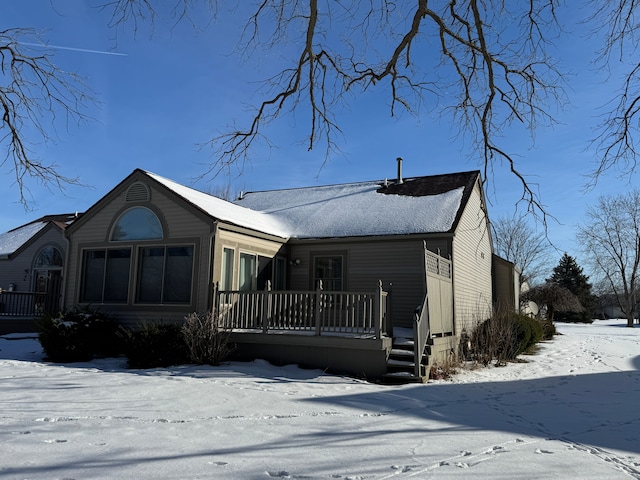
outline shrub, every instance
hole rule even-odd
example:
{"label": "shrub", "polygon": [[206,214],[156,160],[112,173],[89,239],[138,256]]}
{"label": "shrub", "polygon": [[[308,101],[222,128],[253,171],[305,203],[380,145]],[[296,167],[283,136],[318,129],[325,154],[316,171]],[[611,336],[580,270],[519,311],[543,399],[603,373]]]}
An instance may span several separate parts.
{"label": "shrub", "polygon": [[189,359],[188,350],[182,334],[181,326],[177,324],[147,322],[143,324],[141,328],[134,330],[127,330],[123,336],[125,340],[125,349],[129,368],[156,368],[187,363]]}
{"label": "shrub", "polygon": [[189,314],[185,319],[185,322],[182,327],[182,332],[187,348],[191,362],[198,364],[218,365],[227,357],[230,352],[228,340],[229,336],[229,332],[219,326],[214,315],[210,312],[200,314],[196,313]]}
{"label": "shrub", "polygon": [[87,361],[96,356],[116,356],[122,352],[122,344],[120,340],[119,327],[116,321],[106,314],[88,309],[71,308],[59,313],[57,317],[46,316],[37,323],[38,338],[48,360],[55,362],[68,362]]}
{"label": "shrub", "polygon": [[542,339],[545,340],[549,340],[553,338],[553,336],[557,334],[557,331],[554,322],[546,319],[541,319],[543,320],[538,320],[543,332]]}
{"label": "shrub", "polygon": [[494,359],[498,366],[512,360],[538,342],[543,338],[543,327],[537,320],[525,315],[508,312],[497,311],[493,317],[477,325],[472,333],[469,341],[471,358],[486,366]]}

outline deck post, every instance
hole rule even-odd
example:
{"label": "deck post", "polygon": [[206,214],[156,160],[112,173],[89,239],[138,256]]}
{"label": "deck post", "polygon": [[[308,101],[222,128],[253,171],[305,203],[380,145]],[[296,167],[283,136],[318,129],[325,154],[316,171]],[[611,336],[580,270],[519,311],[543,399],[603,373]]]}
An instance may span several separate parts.
{"label": "deck post", "polygon": [[382,305],[382,290],[383,284],[382,280],[378,280],[378,287],[375,293],[374,305],[373,320],[375,322],[374,327],[375,334],[375,338],[381,338],[382,322],[382,314],[383,310]]}
{"label": "deck post", "polygon": [[316,335],[320,337],[321,331],[321,317],[323,297],[323,285],[322,280],[318,280],[317,288],[316,290],[315,309],[314,316]]}
{"label": "deck post", "polygon": [[218,306],[218,295],[219,287],[218,282],[214,282],[212,288],[212,304],[211,309],[212,307],[212,312],[214,315]]}
{"label": "deck post", "polygon": [[271,291],[271,281],[267,279],[264,292],[262,296],[262,327],[263,333],[267,333],[268,330],[271,301],[270,291]]}
{"label": "deck post", "polygon": [[384,328],[385,328],[385,332],[389,337],[393,337],[393,284],[389,283],[387,288],[387,292],[386,303],[387,301],[386,310],[386,314]]}

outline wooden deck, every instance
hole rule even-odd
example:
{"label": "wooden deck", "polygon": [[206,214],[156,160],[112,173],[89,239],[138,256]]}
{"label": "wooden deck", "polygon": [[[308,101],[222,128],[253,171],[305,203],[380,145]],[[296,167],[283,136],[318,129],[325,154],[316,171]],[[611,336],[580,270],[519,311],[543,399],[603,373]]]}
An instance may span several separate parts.
{"label": "wooden deck", "polygon": [[375,338],[379,339],[387,335],[391,328],[387,308],[387,294],[380,285],[376,292],[328,292],[319,288],[314,291],[273,291],[268,288],[264,291],[216,291],[214,309],[219,318],[221,327],[237,332],[248,332],[306,334],[318,336],[325,335],[338,335]]}

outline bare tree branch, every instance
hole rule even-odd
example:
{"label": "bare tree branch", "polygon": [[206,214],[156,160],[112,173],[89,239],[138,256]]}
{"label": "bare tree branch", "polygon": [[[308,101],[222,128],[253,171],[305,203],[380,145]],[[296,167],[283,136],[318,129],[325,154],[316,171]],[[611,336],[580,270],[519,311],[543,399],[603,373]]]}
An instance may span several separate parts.
{"label": "bare tree branch", "polygon": [[637,157],[640,147],[637,131],[640,127],[640,64],[638,60],[638,35],[640,24],[637,20],[640,3],[636,0],[618,0],[610,2],[592,2],[596,10],[590,19],[597,26],[595,32],[605,31],[605,43],[596,60],[596,67],[607,69],[617,66],[629,68],[616,95],[611,101],[612,106],[596,129],[596,136],[593,141],[598,151],[598,163],[592,173],[592,187],[604,173],[614,168],[618,169],[622,175],[628,176],[636,171],[638,166]]}
{"label": "bare tree branch", "polygon": [[53,64],[48,54],[37,52],[45,49],[30,46],[43,43],[35,30],[17,28],[0,31],[0,112],[3,118],[0,127],[0,145],[5,151],[0,160],[0,166],[7,168],[14,176],[21,203],[29,209],[31,198],[28,182],[34,180],[49,188],[54,187],[62,191],[68,184],[78,184],[78,179],[64,176],[60,171],[58,165],[45,163],[33,155],[30,146],[40,141],[52,141],[57,124],[61,122],[68,128],[70,122],[78,124],[89,119],[84,112],[87,104],[94,101],[91,92],[82,79],[75,74],[64,71]]}
{"label": "bare tree branch", "polygon": [[[207,143],[214,149],[216,159],[205,174],[214,174],[233,165],[242,167],[250,156],[253,147],[266,139],[265,127],[285,113],[303,112],[308,120],[306,143],[309,150],[324,144],[326,160],[337,147],[336,137],[341,134],[338,111],[347,93],[358,94],[375,87],[388,93],[390,115],[396,115],[402,110],[419,116],[426,98],[431,98],[451,111],[462,133],[470,138],[476,149],[479,163],[484,166],[485,175],[504,162],[522,185],[522,201],[546,222],[547,214],[535,188],[528,181],[513,156],[500,141],[513,122],[533,131],[540,122],[548,124],[554,121],[549,109],[563,102],[562,78],[555,64],[546,54],[550,35],[559,30],[556,20],[556,0],[533,0],[515,3],[498,0],[448,0],[444,2],[382,0],[334,2],[314,0],[262,0],[255,5],[242,33],[239,55],[250,58],[258,48],[294,50],[290,65],[263,82],[269,93],[257,105],[245,127],[233,126]],[[112,23],[132,22],[131,18],[154,18],[149,0],[115,0],[105,5],[113,10]],[[430,46],[432,41],[438,41],[440,62],[432,65]],[[185,7],[193,0],[182,0]]]}

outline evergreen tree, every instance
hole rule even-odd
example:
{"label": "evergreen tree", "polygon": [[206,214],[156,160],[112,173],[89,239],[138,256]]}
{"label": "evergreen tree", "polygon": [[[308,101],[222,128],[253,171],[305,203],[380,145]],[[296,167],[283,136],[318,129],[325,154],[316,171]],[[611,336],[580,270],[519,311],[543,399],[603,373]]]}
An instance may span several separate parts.
{"label": "evergreen tree", "polygon": [[591,323],[593,319],[594,309],[594,299],[591,291],[592,286],[589,282],[589,277],[584,274],[582,269],[577,263],[573,257],[565,253],[558,264],[553,270],[553,272],[548,282],[561,286],[567,289],[577,297],[583,308],[581,312],[566,311],[556,313],[556,321],[571,322],[578,322]]}

